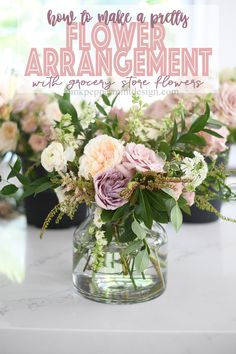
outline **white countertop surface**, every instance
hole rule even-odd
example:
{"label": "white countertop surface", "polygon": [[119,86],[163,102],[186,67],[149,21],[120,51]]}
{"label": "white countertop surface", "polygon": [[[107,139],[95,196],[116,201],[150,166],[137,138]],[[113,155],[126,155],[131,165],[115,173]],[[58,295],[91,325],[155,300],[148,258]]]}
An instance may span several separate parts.
{"label": "white countertop surface", "polygon": [[[27,227],[23,216],[9,222],[1,222],[0,227],[0,354],[19,353],[25,354],[52,353],[64,354],[81,353],[135,353],[139,354],[154,353],[197,353],[236,354],[236,224],[219,221],[211,224],[185,225],[177,235],[168,225],[169,243],[169,273],[167,290],[161,297],[146,303],[131,305],[107,305],[91,302],[73,293],[71,280],[72,254],[72,230],[48,231],[43,240],[39,240],[39,230],[32,227]],[[235,214],[236,204],[232,203],[224,206],[224,213],[231,216]]]}
{"label": "white countertop surface", "polygon": [[[200,354],[236,354],[236,224],[220,221],[208,224],[185,224],[177,235],[169,225],[166,229],[169,236],[169,266],[167,291],[160,297],[147,303],[131,305],[106,305],[93,302],[73,293],[71,276],[72,262],[72,239],[73,229],[57,231],[47,231],[43,240],[39,240],[39,229],[26,226],[25,220],[22,216],[10,221],[0,221],[0,354],[108,354]],[[236,202],[223,205],[223,213],[236,218]]]}

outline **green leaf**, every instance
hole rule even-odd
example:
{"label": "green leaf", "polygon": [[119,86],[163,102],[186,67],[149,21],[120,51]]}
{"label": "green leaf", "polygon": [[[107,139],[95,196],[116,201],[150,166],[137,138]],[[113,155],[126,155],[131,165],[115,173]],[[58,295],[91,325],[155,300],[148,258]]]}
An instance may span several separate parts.
{"label": "green leaf", "polygon": [[139,224],[137,220],[135,219],[132,224],[132,226],[131,224],[132,230],[140,240],[143,240],[146,236],[146,232],[143,227]]}
{"label": "green leaf", "polygon": [[119,241],[123,243],[125,243],[133,241],[136,239],[136,235],[133,231],[131,226],[132,224],[133,218],[131,217],[129,217],[125,220],[124,225],[124,231],[119,236]]}
{"label": "green leaf", "polygon": [[104,108],[97,102],[95,102],[95,104],[99,112],[105,116],[107,116],[107,114]]}
{"label": "green leaf", "polygon": [[101,96],[104,103],[108,106],[110,106],[111,105],[109,99],[106,95],[102,94],[102,96]]}
{"label": "green leaf", "polygon": [[189,130],[189,133],[196,133],[202,130],[203,130],[207,123],[210,117],[210,109],[208,104],[206,102],[206,109],[204,114],[200,116],[194,121]]}
{"label": "green leaf", "polygon": [[190,208],[187,204],[185,205],[180,206],[181,210],[188,215],[192,216],[191,215],[191,209]]}
{"label": "green leaf", "polygon": [[141,210],[140,214],[141,214],[142,219],[144,223],[147,227],[147,228],[151,229],[153,221],[151,209],[148,199],[145,193],[140,189],[139,192],[139,198]]}
{"label": "green leaf", "polygon": [[20,199],[22,200],[23,199],[34,194],[35,192],[35,187],[29,186],[31,187],[26,187],[26,188],[23,194]]}
{"label": "green leaf", "polygon": [[122,254],[124,255],[128,255],[134,252],[136,252],[140,251],[141,247],[143,246],[143,242],[140,240],[136,240],[129,244],[126,248],[122,250]]}
{"label": "green leaf", "polygon": [[114,98],[111,103],[111,107],[113,107],[115,103],[117,98],[118,98],[119,94],[119,92]]}
{"label": "green leaf", "polygon": [[168,144],[164,141],[161,141],[159,145],[159,150],[160,152],[164,152],[166,156],[169,156],[170,148]]}
{"label": "green leaf", "polygon": [[21,169],[21,161],[19,157],[18,157],[14,165],[9,167],[11,168],[11,171],[8,176],[7,179],[9,179],[16,176],[15,173],[19,173]]}
{"label": "green leaf", "polygon": [[5,196],[13,194],[17,192],[18,190],[18,189],[15,185],[11,184],[4,186],[1,191],[1,194]]}
{"label": "green leaf", "polygon": [[186,127],[185,121],[185,117],[183,107],[182,108],[180,112],[181,120],[181,125],[182,131],[184,131]]}
{"label": "green leaf", "polygon": [[173,145],[176,143],[178,135],[178,129],[176,121],[174,120],[173,134],[171,139],[170,144]]}
{"label": "green leaf", "polygon": [[77,127],[79,124],[79,122],[77,112],[73,105],[68,100],[61,98],[59,98],[58,101],[59,107],[62,114],[68,114],[72,117],[72,121],[75,126]]}
{"label": "green leaf", "polygon": [[105,233],[105,237],[108,243],[108,244],[112,241],[113,235],[113,228],[111,224],[112,223],[106,223],[106,225],[104,227],[105,231],[104,229]]}
{"label": "green leaf", "polygon": [[35,189],[35,191],[34,195],[36,195],[51,188],[52,188],[53,184],[51,182],[47,182],[39,186]]}
{"label": "green leaf", "polygon": [[121,208],[116,209],[111,219],[112,222],[115,221],[127,213],[125,212],[128,211],[128,204],[126,204],[120,207]]}
{"label": "green leaf", "polygon": [[169,222],[169,220],[167,212],[161,212],[154,209],[152,210],[153,218],[154,220],[160,223],[164,223],[165,224]]}
{"label": "green leaf", "polygon": [[135,265],[136,271],[141,273],[145,270],[146,270],[149,264],[149,255],[147,249],[145,248],[146,249],[142,250],[136,255],[135,260]]}
{"label": "green leaf", "polygon": [[175,194],[173,190],[174,189],[168,188],[162,188],[162,190],[172,198],[175,199]]}
{"label": "green leaf", "polygon": [[182,224],[183,220],[183,216],[178,204],[176,203],[174,207],[172,208],[170,216],[171,222],[173,225],[176,231],[178,231],[180,228]]}
{"label": "green leaf", "polygon": [[215,119],[211,118],[208,120],[208,121],[207,125],[212,128],[218,129],[222,127],[224,125],[219,121]]}
{"label": "green leaf", "polygon": [[223,136],[214,131],[213,131],[209,129],[203,129],[203,131],[209,134],[219,138],[223,138]]}
{"label": "green leaf", "polygon": [[145,193],[147,196],[150,204],[152,208],[153,208],[158,211],[166,211],[165,203],[163,201],[160,195],[159,191],[152,191],[146,190]]}
{"label": "green leaf", "polygon": [[8,179],[15,177],[19,180],[19,182],[25,185],[30,183],[30,181],[28,177],[20,173],[21,167],[21,161],[19,157],[18,156],[17,160],[13,166],[9,165],[9,166],[11,170],[7,178]]}
{"label": "green leaf", "polygon": [[65,90],[63,95],[63,99],[70,102],[70,92]]}
{"label": "green leaf", "polygon": [[114,213],[114,211],[112,210],[107,210],[103,209],[101,215],[101,217],[102,221],[107,222],[111,221],[112,217]]}
{"label": "green leaf", "polygon": [[188,205],[186,200],[183,196],[180,196],[179,200],[178,198],[178,204],[182,211],[183,210],[186,214],[191,215],[191,211],[189,205]]}
{"label": "green leaf", "polygon": [[165,200],[165,203],[168,215],[170,216],[172,208],[175,206],[176,202],[173,198],[169,198]]}
{"label": "green leaf", "polygon": [[187,134],[183,134],[178,140],[178,143],[185,143],[197,145],[201,145],[201,146],[206,144],[205,139],[202,137],[192,133],[185,133]]}

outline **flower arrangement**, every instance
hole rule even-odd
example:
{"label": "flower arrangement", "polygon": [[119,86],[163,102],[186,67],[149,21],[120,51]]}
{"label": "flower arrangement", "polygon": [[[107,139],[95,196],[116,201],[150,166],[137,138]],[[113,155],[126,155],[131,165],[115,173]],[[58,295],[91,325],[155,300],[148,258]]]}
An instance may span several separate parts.
{"label": "flower arrangement", "polygon": [[[40,155],[41,164],[47,173],[44,177],[31,180],[30,175],[22,172],[20,159],[10,166],[11,170],[8,180],[15,176],[24,186],[24,197],[34,195],[53,188],[59,196],[59,202],[50,212],[44,222],[41,233],[41,238],[53,218],[58,224],[65,214],[72,219],[81,203],[86,203],[94,212],[79,226],[79,235],[75,234],[74,249],[74,285],[83,295],[100,301],[111,302],[143,301],[160,295],[165,290],[166,269],[165,232],[157,225],[171,222],[177,232],[180,228],[183,220],[183,213],[191,214],[190,207],[195,203],[198,208],[214,213],[225,220],[236,221],[224,216],[212,205],[211,201],[217,199],[228,201],[236,199],[236,195],[226,183],[226,178],[232,171],[227,171],[223,163],[218,163],[217,156],[227,151],[227,142],[228,131],[211,111],[208,98],[194,97],[186,109],[183,99],[178,99],[171,108],[168,103],[168,111],[162,119],[156,119],[153,113],[153,106],[149,107],[143,103],[139,96],[133,95],[131,109],[126,112],[115,107],[116,97],[103,95],[94,105],[83,103],[80,112],[71,104],[69,94],[65,92],[63,96],[56,95],[60,109],[60,119],[54,119],[53,134]],[[0,192],[2,196],[12,195],[17,191],[17,187],[9,182]],[[120,283],[127,295],[121,296]],[[109,283],[110,274],[114,275],[114,283]],[[113,274],[118,265],[118,270]]]}
{"label": "flower arrangement", "polygon": [[[19,159],[11,169],[10,177],[17,176],[25,186],[25,196],[35,194],[52,187],[60,193],[61,201],[50,213],[44,223],[43,230],[49,225],[51,218],[58,214],[57,221],[65,214],[72,218],[80,204],[84,202],[88,205],[96,204],[94,223],[91,231],[97,244],[97,258],[94,262],[94,270],[101,264],[102,247],[110,242],[115,232],[111,231],[116,223],[125,225],[123,233],[117,238],[128,244],[141,238],[145,241],[144,235],[139,231],[143,225],[150,230],[154,222],[163,223],[171,222],[178,231],[182,223],[182,211],[190,214],[190,206],[195,202],[199,208],[220,214],[210,203],[211,199],[218,198],[225,200],[235,199],[236,196],[225,183],[225,179],[229,173],[222,164],[217,166],[215,158],[216,154],[227,149],[226,143],[227,131],[219,122],[213,119],[207,101],[203,113],[197,116],[199,105],[195,106],[190,118],[181,101],[164,120],[154,125],[146,107],[139,96],[133,96],[131,109],[128,113],[117,115],[114,106],[116,97],[112,100],[110,96],[103,95],[100,102],[96,102],[96,110],[89,104],[80,116],[70,102],[69,95],[59,96],[59,104],[64,114],[54,127],[55,134],[51,143],[43,149],[40,162],[49,175],[32,182],[25,176],[21,174]],[[15,188],[11,185],[3,188],[2,193],[14,192]],[[205,156],[211,156],[211,163],[206,163]]]}
{"label": "flower arrangement", "polygon": [[10,100],[5,94],[0,101],[0,153],[2,157],[8,152],[16,153],[33,162],[40,161],[40,155],[43,150],[48,144],[53,137],[54,133],[54,121],[60,120],[61,114],[58,104],[54,97],[46,94],[37,93],[31,94],[18,94],[16,92]]}

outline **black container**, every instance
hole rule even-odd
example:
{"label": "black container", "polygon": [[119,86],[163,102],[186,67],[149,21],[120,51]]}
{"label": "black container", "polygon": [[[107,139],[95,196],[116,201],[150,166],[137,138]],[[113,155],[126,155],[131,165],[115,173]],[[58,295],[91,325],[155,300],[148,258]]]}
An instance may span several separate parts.
{"label": "black container", "polygon": [[[27,223],[36,227],[41,228],[46,218],[50,212],[58,203],[58,199],[56,193],[51,189],[39,193],[35,196],[30,196],[24,199],[24,204]],[[87,208],[86,204],[81,204],[78,209],[73,220],[68,217],[64,215],[59,223],[55,223],[57,215],[52,219],[47,229],[61,229],[79,225],[87,216]],[[31,177],[34,179],[46,176],[47,172],[41,167],[43,166],[39,166],[33,169]],[[26,170],[32,165],[29,161],[22,159],[23,169]]]}
{"label": "black container", "polygon": [[[27,197],[24,202],[26,218],[29,225],[33,225],[39,228],[42,227],[45,220],[49,213],[58,203],[58,198],[53,190],[48,190],[37,194],[34,198],[34,196]],[[87,208],[85,204],[81,204],[78,209],[73,220],[66,216],[64,216],[59,223],[55,223],[56,219],[56,216],[52,219],[47,229],[60,229],[67,228],[71,227],[75,225],[79,225],[86,217],[87,213]]]}
{"label": "black container", "polygon": [[[199,209],[196,205],[194,205],[190,208],[191,210],[191,215],[189,215],[185,213],[183,213],[183,222],[186,223],[208,223],[213,222],[218,220],[220,218],[214,213],[210,212]],[[222,202],[219,200],[214,200],[210,202],[214,208],[216,208],[219,212],[221,209]]]}

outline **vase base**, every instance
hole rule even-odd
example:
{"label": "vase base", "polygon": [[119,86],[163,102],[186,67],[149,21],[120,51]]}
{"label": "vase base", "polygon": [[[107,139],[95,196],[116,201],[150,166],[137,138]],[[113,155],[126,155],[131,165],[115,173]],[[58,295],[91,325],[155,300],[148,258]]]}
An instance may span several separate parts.
{"label": "vase base", "polygon": [[151,300],[161,295],[165,290],[166,286],[162,284],[161,280],[154,277],[148,276],[143,279],[142,277],[134,279],[135,284],[131,281],[129,277],[125,277],[121,275],[119,277],[110,275],[105,275],[101,277],[101,273],[97,279],[86,277],[86,275],[78,277],[74,275],[73,278],[74,288],[75,292],[90,300],[103,303],[110,304],[128,304],[144,302]]}

